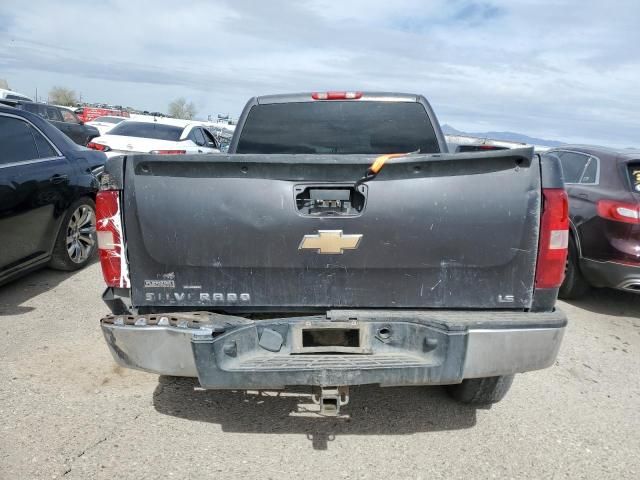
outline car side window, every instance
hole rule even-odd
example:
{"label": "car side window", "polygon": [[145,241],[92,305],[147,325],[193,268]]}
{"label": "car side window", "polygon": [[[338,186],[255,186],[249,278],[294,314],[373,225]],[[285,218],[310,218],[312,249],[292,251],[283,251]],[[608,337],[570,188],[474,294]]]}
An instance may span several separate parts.
{"label": "car side window", "polygon": [[0,149],[0,165],[36,159],[40,157],[33,134],[31,126],[26,121],[11,117],[0,116],[0,145],[3,145]]}
{"label": "car side window", "polygon": [[32,133],[36,144],[39,158],[46,158],[57,157],[59,156],[58,152],[54,149],[47,139],[38,131],[32,127],[31,128]]}
{"label": "car side window", "polygon": [[214,146],[211,148],[219,148],[218,142],[216,140],[212,133],[205,129],[202,130],[203,134],[204,133],[207,143],[211,144]]}
{"label": "car side window", "polygon": [[56,107],[48,106],[46,108],[46,118],[51,121],[58,121],[63,122],[62,117],[59,110]]}
{"label": "car side window", "polygon": [[199,128],[194,128],[191,133],[190,137],[192,137],[192,140],[199,146],[205,146],[206,142],[203,134],[201,129]]}
{"label": "car side window", "polygon": [[594,157],[590,157],[580,179],[580,184],[592,184],[596,183],[597,170],[598,166],[598,159]]}
{"label": "car side window", "polygon": [[22,105],[23,109],[32,113],[37,114],[41,116],[44,116],[44,111],[38,107],[40,107],[40,105],[36,104],[26,103]]}
{"label": "car side window", "polygon": [[79,122],[76,116],[70,111],[65,109],[61,109],[60,112],[62,116],[63,121],[66,123],[79,124]]}
{"label": "car side window", "polygon": [[583,172],[587,163],[589,156],[583,154],[571,152],[557,152],[561,162],[563,173],[565,183],[579,183]]}
{"label": "car side window", "polygon": [[31,106],[35,109],[34,110],[30,110],[34,113],[35,113],[45,119],[48,119],[47,108],[45,105],[41,104],[35,104]]}

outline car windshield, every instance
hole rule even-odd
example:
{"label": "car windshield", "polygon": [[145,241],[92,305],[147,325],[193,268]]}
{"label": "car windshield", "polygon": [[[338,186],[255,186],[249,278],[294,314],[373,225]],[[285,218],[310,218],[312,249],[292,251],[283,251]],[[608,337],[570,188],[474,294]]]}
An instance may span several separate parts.
{"label": "car windshield", "polygon": [[281,103],[257,105],[252,108],[242,129],[236,151],[240,153],[260,153],[360,154],[411,152],[434,153],[440,151],[433,127],[425,109],[419,102],[357,102],[333,101],[321,102]]}
{"label": "car windshield", "polygon": [[109,131],[109,135],[114,135],[147,138],[172,141],[179,141],[183,128],[170,125],[156,123],[134,122],[128,121],[126,122],[122,122]]}
{"label": "car windshield", "polygon": [[109,123],[116,124],[121,122],[125,120],[125,118],[121,117],[103,116],[102,117],[98,117],[93,120],[95,122]]}

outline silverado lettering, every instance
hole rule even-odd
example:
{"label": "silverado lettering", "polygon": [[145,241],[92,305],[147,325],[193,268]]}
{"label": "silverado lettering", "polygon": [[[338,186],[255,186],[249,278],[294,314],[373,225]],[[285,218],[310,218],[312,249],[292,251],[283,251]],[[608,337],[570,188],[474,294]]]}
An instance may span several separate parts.
{"label": "silverado lettering", "polygon": [[149,302],[161,301],[166,300],[170,301],[174,300],[179,301],[195,301],[217,303],[223,303],[250,302],[251,298],[249,293],[243,293],[239,294],[235,293],[215,293],[193,292],[174,292],[167,293],[165,292],[145,292],[145,300]]}

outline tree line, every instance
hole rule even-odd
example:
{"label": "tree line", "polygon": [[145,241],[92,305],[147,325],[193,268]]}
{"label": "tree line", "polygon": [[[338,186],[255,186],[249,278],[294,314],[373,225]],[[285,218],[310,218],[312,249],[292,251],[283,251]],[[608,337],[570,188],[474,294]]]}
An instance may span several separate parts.
{"label": "tree line", "polygon": [[[168,115],[175,118],[186,119],[190,120],[194,118],[197,112],[195,104],[182,96],[170,102],[168,106]],[[64,106],[75,106],[79,103],[79,97],[76,92],[72,89],[60,86],[53,86],[49,92],[48,97],[49,103]],[[8,81],[0,78],[0,88],[9,89]]]}

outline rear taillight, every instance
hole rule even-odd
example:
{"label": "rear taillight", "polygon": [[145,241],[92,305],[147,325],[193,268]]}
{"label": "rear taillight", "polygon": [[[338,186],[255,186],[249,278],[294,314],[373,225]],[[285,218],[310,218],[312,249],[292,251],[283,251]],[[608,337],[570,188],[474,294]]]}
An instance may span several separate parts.
{"label": "rear taillight", "polygon": [[621,222],[633,224],[640,224],[640,204],[634,204],[616,201],[614,200],[599,200],[597,204],[597,211],[599,216],[606,219]]}
{"label": "rear taillight", "polygon": [[111,150],[112,149],[108,146],[103,144],[93,142],[89,142],[87,145],[88,148],[100,151],[106,152]]}
{"label": "rear taillight", "polygon": [[499,146],[493,145],[488,145],[482,144],[484,145],[459,145],[457,151],[460,152],[472,152],[483,151],[504,150],[508,148],[506,147]]}
{"label": "rear taillight", "polygon": [[360,99],[362,96],[362,92],[353,92],[355,91],[348,92],[344,91],[340,92],[334,91],[328,92],[316,92],[312,93],[312,98],[316,100],[339,100]]}
{"label": "rear taillight", "polygon": [[102,190],[97,193],[96,202],[96,226],[99,255],[104,279],[108,286],[124,288],[129,287],[128,267],[126,262],[121,217],[120,201],[119,197],[120,191],[116,190]]}
{"label": "rear taillight", "polygon": [[478,148],[480,150],[503,150],[507,148],[505,147],[498,146],[492,145],[479,145]]}
{"label": "rear taillight", "polygon": [[152,154],[169,155],[183,154],[186,154],[186,150],[153,150],[149,152]]}
{"label": "rear taillight", "polygon": [[565,189],[543,189],[543,209],[540,227],[540,234],[538,259],[535,284],[536,288],[556,288],[560,286],[564,278],[568,248],[569,231],[568,200]]}

